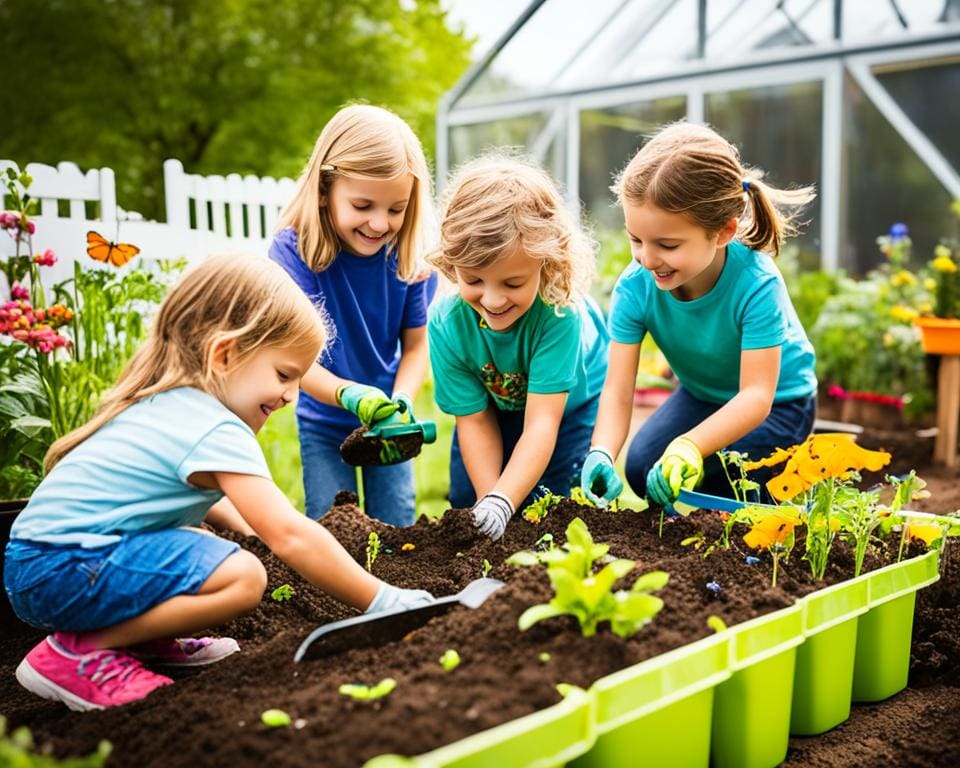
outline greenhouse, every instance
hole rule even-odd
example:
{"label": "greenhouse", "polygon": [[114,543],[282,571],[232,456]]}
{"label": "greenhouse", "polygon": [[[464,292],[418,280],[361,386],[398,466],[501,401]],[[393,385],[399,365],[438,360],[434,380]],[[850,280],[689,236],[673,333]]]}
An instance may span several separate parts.
{"label": "greenhouse", "polygon": [[483,58],[447,94],[438,111],[437,177],[490,146],[518,145],[548,166],[564,182],[571,206],[580,207],[600,233],[621,226],[609,190],[610,181],[655,126],[680,119],[707,122],[739,146],[746,162],[762,168],[775,185],[816,185],[819,193],[796,253],[803,268],[841,269],[860,275],[879,262],[875,237],[896,222],[908,222],[917,254],[928,254],[953,221],[948,204],[960,195],[960,145],[954,135],[960,116],[960,0],[595,0],[533,0]]}

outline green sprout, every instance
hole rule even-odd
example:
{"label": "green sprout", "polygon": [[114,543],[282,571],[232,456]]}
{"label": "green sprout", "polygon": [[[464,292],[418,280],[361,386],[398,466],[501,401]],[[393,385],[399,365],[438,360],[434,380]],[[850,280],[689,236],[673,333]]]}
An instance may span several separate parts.
{"label": "green sprout", "polygon": [[722,632],[727,629],[726,623],[719,617],[715,615],[710,615],[707,620],[707,626],[716,633]]}
{"label": "green sprout", "polygon": [[457,651],[453,649],[447,649],[439,659],[439,662],[445,671],[449,672],[456,668],[461,662],[461,658]]}
{"label": "green sprout", "polygon": [[539,524],[547,515],[549,511],[561,501],[563,497],[552,493],[545,486],[539,486],[539,490],[542,494],[523,510],[523,518],[529,522]]}
{"label": "green sprout", "polygon": [[491,564],[488,559],[483,559],[482,564],[482,576],[487,577],[492,568]]}
{"label": "green sprout", "polygon": [[261,720],[263,724],[271,728],[284,727],[290,725],[291,721],[290,717],[285,711],[278,709],[267,709],[261,715]]}
{"label": "green sprout", "polygon": [[288,584],[284,584],[279,586],[271,592],[271,598],[277,602],[281,602],[292,599],[296,591]]}
{"label": "green sprout", "polygon": [[372,573],[372,567],[380,551],[381,545],[379,536],[375,531],[371,531],[368,536],[368,539],[366,547],[366,570]]}
{"label": "green sprout", "polygon": [[569,498],[573,501],[582,506],[595,507],[595,505],[586,495],[582,487],[581,486],[577,486],[571,489],[570,496]]}
{"label": "green sprout", "polygon": [[27,768],[54,768],[58,766],[65,768],[103,768],[112,750],[111,742],[101,739],[95,752],[84,757],[70,758],[60,761],[44,752],[35,752],[35,744],[30,730],[24,726],[16,728],[8,736],[6,732],[7,718],[0,714],[0,765]]}
{"label": "green sprout", "polygon": [[546,652],[539,653],[537,658],[541,663],[545,663],[549,662],[551,658],[551,653]]}
{"label": "green sprout", "polygon": [[383,697],[389,694],[396,686],[396,681],[392,678],[385,678],[375,685],[371,686],[360,684],[344,684],[340,686],[338,690],[341,695],[344,695],[360,701],[375,700]]}

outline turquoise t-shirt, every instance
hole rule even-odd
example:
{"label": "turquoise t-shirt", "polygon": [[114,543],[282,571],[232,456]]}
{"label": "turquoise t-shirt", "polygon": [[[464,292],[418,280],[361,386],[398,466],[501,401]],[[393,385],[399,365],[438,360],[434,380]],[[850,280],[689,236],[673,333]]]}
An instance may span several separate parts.
{"label": "turquoise t-shirt", "polygon": [[605,378],[609,340],[599,308],[589,299],[575,306],[560,308],[560,316],[538,296],[528,311],[507,331],[494,331],[482,324],[480,315],[458,295],[439,298],[430,309],[428,327],[430,354],[435,382],[435,398],[442,411],[457,416],[468,415],[484,410],[491,402],[502,411],[524,411],[528,392],[539,394],[568,393],[565,410],[567,414],[598,398]]}
{"label": "turquoise t-shirt", "polygon": [[725,403],[739,392],[741,351],[781,346],[781,366],[774,402],[782,402],[811,396],[816,392],[815,354],[791,302],[781,275],[770,258],[734,240],[727,247],[726,261],[717,283],[706,295],[690,301],[683,301],[658,288],[649,272],[634,261],[621,274],[614,289],[609,324],[612,339],[623,344],[639,343],[648,330],[682,385],[695,397],[708,402]]}
{"label": "turquoise t-shirt", "polygon": [[271,477],[254,432],[214,396],[194,388],[183,387],[156,394],[127,408],[64,456],[42,482],[12,526],[10,538],[95,547],[117,542],[123,534],[199,525],[212,504],[222,498],[223,492],[192,487],[186,479],[193,473],[221,471]]}

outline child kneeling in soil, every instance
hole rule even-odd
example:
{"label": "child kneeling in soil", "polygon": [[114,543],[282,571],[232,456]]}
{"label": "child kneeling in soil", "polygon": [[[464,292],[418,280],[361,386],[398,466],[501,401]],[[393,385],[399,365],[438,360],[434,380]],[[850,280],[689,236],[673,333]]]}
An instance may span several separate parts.
{"label": "child kneeling in soil", "polygon": [[15,675],[26,689],[77,710],[101,709],[137,700],[173,681],[142,666],[144,661],[160,665],[199,665],[213,663],[240,649],[232,638],[183,638],[187,635],[228,621],[258,606],[268,580],[261,561],[235,544],[196,528],[208,514],[256,533],[278,556],[315,585],[351,606],[373,612],[422,604],[433,599],[428,592],[395,588],[368,574],[321,525],[297,512],[272,480],[255,435],[271,413],[295,399],[301,378],[319,356],[327,335],[319,313],[281,267],[265,259],[215,255],[186,273],[163,302],[148,339],[133,357],[91,421],[55,442],[46,457],[47,475],[14,524],[6,551],[4,581],[13,608],[25,622],[52,632],[20,663]]}
{"label": "child kneeling in soil", "polygon": [[565,496],[579,481],[580,461],[587,451],[605,373],[608,337],[599,308],[586,295],[594,270],[594,245],[577,227],[553,181],[542,169],[513,157],[488,156],[468,164],[453,180],[444,204],[440,245],[428,260],[457,285],[460,294],[436,300],[429,314],[428,335],[439,408],[457,417],[451,452],[449,503],[455,508],[472,507],[473,523],[492,538],[499,539],[515,510],[528,502],[538,485]]}

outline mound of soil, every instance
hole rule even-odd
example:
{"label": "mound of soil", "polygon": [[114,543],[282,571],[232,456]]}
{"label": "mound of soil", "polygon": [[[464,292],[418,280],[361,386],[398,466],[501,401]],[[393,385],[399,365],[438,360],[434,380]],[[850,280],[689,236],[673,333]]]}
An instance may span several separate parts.
{"label": "mound of soil", "polygon": [[414,458],[420,453],[424,442],[423,434],[419,432],[390,438],[366,437],[367,427],[361,426],[349,434],[338,448],[343,461],[352,466],[365,466],[394,464]]}

